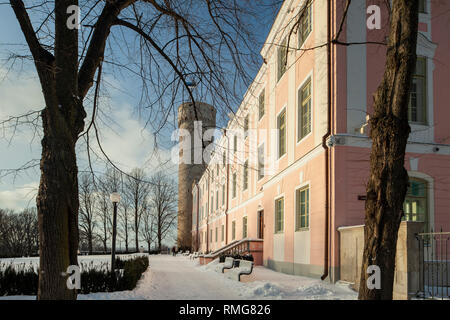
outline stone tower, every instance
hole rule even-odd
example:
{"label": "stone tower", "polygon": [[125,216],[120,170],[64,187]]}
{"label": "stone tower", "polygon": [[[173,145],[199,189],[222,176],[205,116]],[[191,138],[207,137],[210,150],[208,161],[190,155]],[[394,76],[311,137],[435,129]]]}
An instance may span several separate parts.
{"label": "stone tower", "polygon": [[[212,105],[200,102],[195,102],[195,110],[192,102],[181,104],[178,109],[178,128],[189,131],[191,140],[190,147],[188,150],[180,150],[180,161],[178,170],[178,238],[177,243],[179,248],[191,248],[192,244],[192,208],[193,204],[192,191],[193,182],[200,179],[206,168],[206,163],[194,163],[194,134],[199,137],[200,135],[200,127],[194,128],[194,121],[201,121],[202,125],[202,131],[201,136],[203,136],[203,132],[208,129],[215,128],[216,120],[216,111]],[[191,164],[181,161],[189,155],[182,154],[187,151],[190,152]],[[208,145],[211,141],[206,141],[202,143],[200,141],[201,154],[203,154],[203,148]],[[188,142],[182,140],[187,138],[180,138],[180,145]]]}

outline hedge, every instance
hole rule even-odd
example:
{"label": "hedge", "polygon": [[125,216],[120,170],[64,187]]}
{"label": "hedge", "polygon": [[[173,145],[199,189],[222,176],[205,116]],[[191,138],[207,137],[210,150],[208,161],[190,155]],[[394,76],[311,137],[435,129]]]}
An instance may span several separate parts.
{"label": "hedge", "polygon": [[[108,265],[93,266],[93,264],[83,265],[81,273],[81,289],[77,292],[83,294],[98,292],[108,292],[130,290],[134,289],[143,272],[148,268],[148,256],[142,256],[123,261],[119,259],[116,260],[115,278],[110,270],[106,266]],[[32,266],[16,268],[11,264],[7,266],[0,264],[0,296],[15,295],[36,295],[38,284],[38,274]]]}

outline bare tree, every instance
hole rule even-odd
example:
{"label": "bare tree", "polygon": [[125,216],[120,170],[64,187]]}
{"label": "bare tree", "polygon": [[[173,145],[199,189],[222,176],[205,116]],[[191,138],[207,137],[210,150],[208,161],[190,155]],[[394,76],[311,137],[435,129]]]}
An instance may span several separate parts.
{"label": "bare tree", "polygon": [[[370,134],[372,141],[372,147],[370,161],[370,174],[367,189],[367,198],[365,208],[364,250],[361,274],[361,282],[359,294],[359,299],[392,299],[395,265],[395,259],[398,231],[403,213],[403,205],[408,185],[408,175],[404,165],[406,146],[410,131],[407,114],[411,82],[416,62],[416,52],[418,29],[418,1],[397,0],[392,2],[392,7],[390,19],[390,30],[385,72],[380,85],[374,97],[374,112],[370,120]],[[369,276],[367,270],[370,265],[375,265],[379,267],[381,272],[381,289],[370,289],[365,285]]]}
{"label": "bare tree", "polygon": [[141,231],[142,239],[146,242],[148,251],[150,252],[151,250],[152,243],[154,242],[155,238],[155,231],[154,233],[155,228],[154,219],[154,215],[151,208],[149,208],[148,203],[144,206],[144,207],[142,219],[142,226]]}
{"label": "bare tree", "polygon": [[99,222],[99,229],[97,233],[97,237],[101,242],[103,246],[103,250],[106,252],[107,250],[108,242],[111,238],[112,234],[112,210],[110,204],[110,195],[109,190],[107,185],[103,180],[98,182],[99,189],[97,193],[97,218]]}
{"label": "bare tree", "polygon": [[93,243],[95,231],[96,223],[95,217],[96,203],[97,197],[95,193],[95,189],[93,177],[92,175],[86,173],[81,176],[81,180],[79,193],[80,199],[80,211],[79,220],[80,234],[80,238],[87,242],[88,250],[89,254],[92,254],[93,250]]}
{"label": "bare tree", "polygon": [[[39,78],[45,103],[41,112],[43,136],[40,167],[41,175],[37,202],[40,236],[40,267],[38,299],[76,299],[76,291],[67,289],[65,276],[61,276],[68,266],[77,264],[79,203],[77,158],[75,150],[79,138],[83,136],[89,146],[89,131],[94,130],[98,145],[100,141],[95,120],[98,113],[97,93],[100,86],[102,63],[119,67],[141,78],[143,86],[140,105],[148,107],[149,124],[153,124],[156,133],[160,131],[169,118],[177,112],[174,108],[183,95],[195,104],[195,100],[189,85],[188,77],[197,84],[200,99],[209,96],[216,108],[223,108],[225,115],[240,98],[240,84],[248,84],[251,79],[251,66],[255,66],[259,55],[252,49],[256,46],[247,29],[252,13],[250,9],[259,7],[255,1],[201,0],[118,0],[96,1],[60,0],[54,2],[34,1],[27,8],[22,0],[9,0],[24,36]],[[113,48],[122,48],[130,44],[138,44],[138,55],[131,51],[130,57],[135,63],[126,65],[113,58]],[[78,6],[80,1],[82,8],[82,21],[85,27],[81,32],[67,23],[74,19],[69,7]],[[88,95],[95,82],[92,116],[84,134],[86,113],[85,105]],[[135,42],[132,36],[124,37],[125,33],[136,35]],[[15,54],[14,59],[28,56]]]}
{"label": "bare tree", "polygon": [[35,209],[26,209],[18,213],[11,210],[0,210],[0,256],[8,257],[25,256],[31,256],[37,254],[38,244],[38,231],[37,214]]}
{"label": "bare tree", "polygon": [[153,176],[151,180],[152,182],[151,194],[149,203],[153,216],[153,222],[155,226],[155,230],[158,250],[161,250],[162,242],[175,225],[175,220],[177,216],[177,192],[176,183],[160,172]]}
{"label": "bare tree", "polygon": [[128,253],[129,251],[129,242],[130,220],[132,212],[132,209],[130,195],[126,191],[125,187],[127,185],[123,183],[120,191],[121,195],[121,200],[118,207],[119,225],[118,234],[119,238],[123,240],[125,244],[125,252]]}
{"label": "bare tree", "polygon": [[149,184],[145,181],[146,177],[144,170],[140,168],[136,168],[131,171],[129,175],[126,179],[126,191],[131,202],[131,206],[133,210],[133,216],[134,222],[132,226],[132,230],[134,231],[135,241],[135,247],[137,252],[139,249],[139,229],[142,216],[147,199],[149,191]]}
{"label": "bare tree", "polygon": [[36,208],[27,208],[22,211],[18,216],[19,220],[22,230],[23,238],[25,245],[24,252],[26,256],[32,256],[37,254],[39,241],[38,238],[38,221],[37,212]]}

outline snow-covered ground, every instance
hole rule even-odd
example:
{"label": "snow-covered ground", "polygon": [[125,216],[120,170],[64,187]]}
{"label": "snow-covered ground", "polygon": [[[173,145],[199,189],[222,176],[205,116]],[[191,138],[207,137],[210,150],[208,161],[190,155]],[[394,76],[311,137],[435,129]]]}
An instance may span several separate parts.
{"label": "snow-covered ground", "polygon": [[[276,272],[260,266],[254,268],[252,275],[242,277],[240,282],[226,278],[223,274],[215,272],[212,265],[200,266],[197,261],[191,261],[188,257],[180,256],[174,257],[170,255],[153,255],[149,257],[150,267],[143,275],[135,290],[109,293],[94,293],[78,296],[79,300],[128,299],[150,300],[165,299],[177,300],[190,299],[200,300],[207,299],[221,300],[278,299],[357,299],[357,293],[344,285],[326,283],[319,280],[306,277],[294,276]],[[0,299],[35,299],[35,296],[10,296],[8,297],[0,297]]]}

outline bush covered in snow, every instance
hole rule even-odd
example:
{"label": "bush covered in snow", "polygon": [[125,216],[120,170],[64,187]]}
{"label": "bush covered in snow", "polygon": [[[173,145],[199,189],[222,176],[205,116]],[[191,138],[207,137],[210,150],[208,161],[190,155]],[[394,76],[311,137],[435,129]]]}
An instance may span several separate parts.
{"label": "bush covered in snow", "polygon": [[[109,269],[108,263],[95,264],[93,263],[81,263],[81,288],[78,293],[84,294],[96,292],[108,292],[130,290],[134,289],[143,272],[148,268],[148,256],[139,256],[126,260],[117,259],[116,262],[115,278]],[[21,264],[23,265],[13,265],[12,263],[8,265],[4,264],[0,265],[0,296],[15,295],[36,295],[38,284],[38,271],[31,265]]]}

